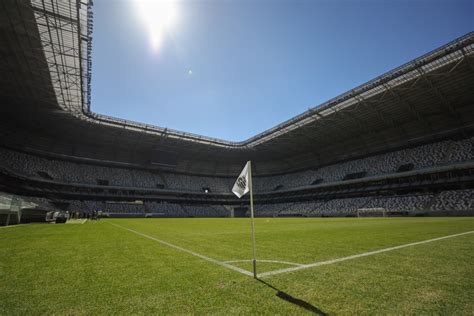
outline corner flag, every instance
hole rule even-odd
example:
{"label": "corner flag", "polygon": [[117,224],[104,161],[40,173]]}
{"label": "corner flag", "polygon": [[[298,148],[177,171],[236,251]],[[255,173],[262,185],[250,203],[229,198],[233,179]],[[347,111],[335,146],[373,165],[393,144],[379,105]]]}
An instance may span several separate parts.
{"label": "corner flag", "polygon": [[255,244],[254,221],[254,216],[253,199],[252,178],[251,165],[251,161],[248,161],[237,179],[231,191],[239,198],[240,198],[250,191],[250,202],[251,216],[252,238],[253,262],[253,274],[255,279],[257,279],[256,264],[256,248]]}
{"label": "corner flag", "polygon": [[237,179],[232,189],[232,192],[239,198],[240,198],[250,191],[249,183],[251,175],[250,174],[250,161],[248,161]]}

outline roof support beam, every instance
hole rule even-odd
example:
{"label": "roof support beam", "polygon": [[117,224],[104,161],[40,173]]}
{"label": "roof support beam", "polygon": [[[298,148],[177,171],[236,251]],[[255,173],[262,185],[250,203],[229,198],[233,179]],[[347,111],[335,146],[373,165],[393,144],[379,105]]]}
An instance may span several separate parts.
{"label": "roof support beam", "polygon": [[431,133],[433,132],[433,129],[430,123],[425,119],[423,115],[422,115],[416,110],[415,106],[402,97],[395,90],[390,87],[384,84],[384,88],[388,91],[401,103],[407,108],[412,115],[414,117],[421,123],[424,125],[427,130]]}
{"label": "roof support beam", "polygon": [[472,72],[473,70],[474,72],[474,67],[473,62],[469,59],[471,59],[470,55],[467,54],[465,48],[462,48],[461,50],[465,60]]}
{"label": "roof support beam", "polygon": [[70,17],[66,16],[53,12],[48,11],[44,9],[35,6],[31,6],[33,10],[33,11],[41,13],[45,15],[47,15],[56,19],[59,19],[65,21],[69,23],[73,23],[73,24],[77,23],[77,19],[74,19]]}
{"label": "roof support beam", "polygon": [[420,68],[419,67],[418,71],[422,77],[428,84],[430,88],[431,91],[441,100],[443,105],[445,109],[447,109],[451,116],[456,119],[460,127],[461,125],[462,127],[462,120],[452,104],[437,87],[435,87],[432,81],[425,75],[424,71]]}

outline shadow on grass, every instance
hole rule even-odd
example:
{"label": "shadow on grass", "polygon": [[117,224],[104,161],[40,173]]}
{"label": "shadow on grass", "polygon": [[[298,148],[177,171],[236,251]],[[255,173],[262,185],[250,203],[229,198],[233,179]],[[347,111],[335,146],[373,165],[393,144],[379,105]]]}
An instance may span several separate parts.
{"label": "shadow on grass", "polygon": [[270,284],[260,279],[256,279],[260,282],[271,288],[277,292],[276,296],[290,303],[294,304],[303,308],[310,312],[311,312],[318,315],[327,315],[326,313],[315,306],[307,302],[300,299],[294,297],[282,291]]}

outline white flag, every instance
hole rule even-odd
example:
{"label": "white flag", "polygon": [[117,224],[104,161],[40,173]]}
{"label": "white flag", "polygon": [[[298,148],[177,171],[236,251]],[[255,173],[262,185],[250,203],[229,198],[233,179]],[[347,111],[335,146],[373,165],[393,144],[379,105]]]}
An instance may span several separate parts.
{"label": "white flag", "polygon": [[237,179],[232,189],[232,192],[239,198],[240,198],[244,195],[250,191],[249,183],[250,179],[250,161],[248,161]]}

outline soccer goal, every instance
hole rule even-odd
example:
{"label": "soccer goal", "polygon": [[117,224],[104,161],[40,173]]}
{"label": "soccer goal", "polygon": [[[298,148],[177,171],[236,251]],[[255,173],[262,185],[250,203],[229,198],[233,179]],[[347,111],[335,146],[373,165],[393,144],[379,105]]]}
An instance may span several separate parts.
{"label": "soccer goal", "polygon": [[412,216],[413,213],[409,211],[403,210],[388,210],[384,208],[362,208],[356,210],[356,216],[359,217],[401,217]]}
{"label": "soccer goal", "polygon": [[357,217],[386,217],[387,215],[387,210],[384,208],[360,208],[362,209],[357,209],[356,212]]}

